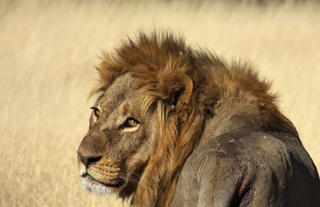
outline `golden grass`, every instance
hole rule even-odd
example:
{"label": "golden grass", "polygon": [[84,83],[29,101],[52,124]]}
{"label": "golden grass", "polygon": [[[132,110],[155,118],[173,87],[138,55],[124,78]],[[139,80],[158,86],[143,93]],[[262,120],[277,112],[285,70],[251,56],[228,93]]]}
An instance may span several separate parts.
{"label": "golden grass", "polygon": [[272,6],[264,8],[254,6],[213,4],[208,2],[196,7],[187,3],[168,3],[144,0],[137,3],[114,3],[114,1],[31,1],[0,1],[0,90],[1,94],[0,103],[1,131],[0,146],[0,206],[120,206],[121,202],[106,198],[92,195],[82,190],[79,185],[76,161],[76,149],[87,129],[87,122],[90,111],[89,107],[92,101],[87,101],[88,92],[95,82],[95,73],[94,66],[98,61],[97,57],[102,50],[115,48],[126,35],[132,35],[138,30],[150,31],[154,28],[169,29],[185,36],[188,43],[195,47],[203,47],[214,51],[228,60],[235,59],[250,60],[263,76],[274,81],[273,90],[279,91],[280,97],[279,103],[282,110],[294,123],[300,133],[302,141],[319,169],[320,166],[320,86],[320,40],[319,7],[311,4]]}

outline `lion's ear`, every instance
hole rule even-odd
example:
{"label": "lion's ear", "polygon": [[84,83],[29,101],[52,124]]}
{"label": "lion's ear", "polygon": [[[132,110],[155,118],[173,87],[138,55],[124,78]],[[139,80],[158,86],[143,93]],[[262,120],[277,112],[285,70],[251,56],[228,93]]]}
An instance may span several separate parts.
{"label": "lion's ear", "polygon": [[188,104],[192,95],[193,87],[193,83],[190,77],[189,78],[186,74],[180,73],[165,73],[163,74],[159,74],[159,83],[158,88],[161,94],[161,99],[168,104],[176,106],[178,108]]}

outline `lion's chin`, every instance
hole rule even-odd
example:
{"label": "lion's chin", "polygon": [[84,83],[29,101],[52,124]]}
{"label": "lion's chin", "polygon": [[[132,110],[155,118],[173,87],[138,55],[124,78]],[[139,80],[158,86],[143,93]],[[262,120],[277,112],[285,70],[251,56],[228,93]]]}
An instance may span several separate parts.
{"label": "lion's chin", "polygon": [[99,182],[95,180],[90,176],[85,176],[87,177],[82,177],[80,181],[83,188],[89,191],[90,192],[94,193],[98,195],[105,195],[114,193],[114,187],[108,186]]}

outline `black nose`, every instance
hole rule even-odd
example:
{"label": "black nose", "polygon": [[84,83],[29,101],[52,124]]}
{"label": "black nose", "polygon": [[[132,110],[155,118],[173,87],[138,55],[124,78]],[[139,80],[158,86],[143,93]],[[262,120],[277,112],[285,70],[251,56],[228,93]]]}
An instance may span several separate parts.
{"label": "black nose", "polygon": [[80,153],[78,153],[79,156],[81,160],[84,165],[88,166],[97,162],[100,160],[101,160],[102,156],[87,156]]}

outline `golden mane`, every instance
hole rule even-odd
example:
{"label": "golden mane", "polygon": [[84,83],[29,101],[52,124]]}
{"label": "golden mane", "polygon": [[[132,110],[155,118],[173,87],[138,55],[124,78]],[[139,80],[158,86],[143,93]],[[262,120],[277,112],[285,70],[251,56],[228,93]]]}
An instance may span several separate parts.
{"label": "golden mane", "polygon": [[200,140],[203,129],[204,121],[213,117],[218,107],[224,102],[232,102],[242,98],[242,94],[246,93],[253,97],[252,101],[258,108],[262,117],[261,129],[265,131],[282,131],[297,135],[293,126],[278,110],[275,104],[275,95],[269,92],[270,84],[259,79],[256,73],[252,71],[248,65],[233,64],[229,65],[210,53],[202,51],[196,51],[185,45],[184,40],[168,33],[147,35],[140,33],[136,41],[129,39],[118,49],[113,53],[104,55],[101,64],[97,67],[100,77],[99,84],[91,93],[104,92],[118,77],[126,73],[131,73],[138,78],[136,84],[141,91],[144,98],[144,108],[147,113],[155,108],[158,114],[160,127],[158,144],[144,171],[132,200],[133,206],[169,206],[172,200],[179,175],[183,165]]}

